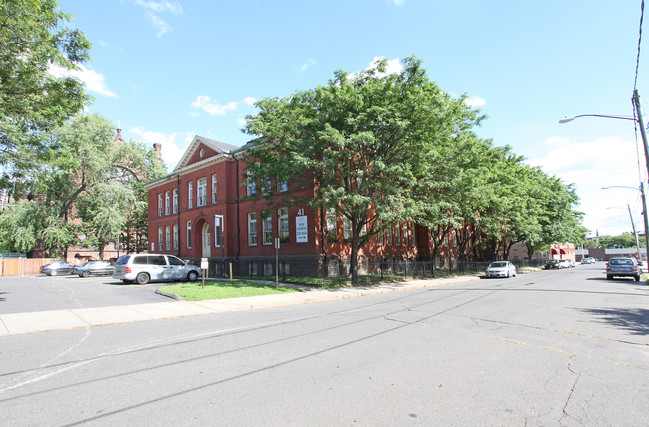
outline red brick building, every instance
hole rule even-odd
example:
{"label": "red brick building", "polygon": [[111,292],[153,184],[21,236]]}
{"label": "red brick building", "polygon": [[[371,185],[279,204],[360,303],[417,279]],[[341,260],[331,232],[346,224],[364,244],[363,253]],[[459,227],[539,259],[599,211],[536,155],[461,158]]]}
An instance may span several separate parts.
{"label": "red brick building", "polygon": [[[174,254],[184,259],[210,258],[210,270],[217,272],[231,261],[247,264],[250,274],[271,274],[276,254],[275,238],[281,241],[279,253],[283,269],[295,274],[301,265],[316,263],[331,274],[335,274],[340,261],[349,260],[352,244],[345,242],[351,235],[351,225],[338,214],[320,209],[314,209],[306,205],[281,208],[269,214],[269,204],[263,200],[259,201],[245,200],[245,196],[259,190],[256,185],[246,186],[244,176],[246,169],[242,158],[247,146],[237,147],[200,136],[196,136],[171,174],[147,184],[148,196],[148,230],[149,252]],[[380,237],[374,236],[359,251],[359,267],[366,268],[368,262],[423,259],[430,254],[431,242],[426,228],[408,222],[395,224],[385,229]],[[281,201],[282,193],[314,197],[314,188],[296,189],[285,183],[271,183]],[[451,257],[456,246],[451,235],[447,248],[440,250],[440,258]]]}

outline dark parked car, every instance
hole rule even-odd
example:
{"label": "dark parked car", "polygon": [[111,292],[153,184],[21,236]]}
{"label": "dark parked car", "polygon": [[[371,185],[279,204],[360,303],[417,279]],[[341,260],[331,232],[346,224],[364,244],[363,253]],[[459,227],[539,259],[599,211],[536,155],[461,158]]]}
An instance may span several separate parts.
{"label": "dark parked car", "polygon": [[633,277],[635,281],[640,281],[640,269],[635,259],[627,257],[618,257],[616,258],[611,258],[607,264],[606,271],[607,279],[610,280],[617,276],[618,277]]}
{"label": "dark parked car", "polygon": [[50,263],[45,265],[40,268],[41,273],[52,276],[63,274],[70,274],[75,266],[71,263],[62,261],[54,261]]}
{"label": "dark parked car", "polygon": [[553,259],[551,260],[550,260],[544,265],[544,269],[557,269],[561,268],[560,265],[559,260]]}
{"label": "dark parked car", "polygon": [[114,268],[111,264],[105,261],[88,261],[74,268],[73,273],[78,275],[81,277],[88,277],[92,275],[112,275]]}

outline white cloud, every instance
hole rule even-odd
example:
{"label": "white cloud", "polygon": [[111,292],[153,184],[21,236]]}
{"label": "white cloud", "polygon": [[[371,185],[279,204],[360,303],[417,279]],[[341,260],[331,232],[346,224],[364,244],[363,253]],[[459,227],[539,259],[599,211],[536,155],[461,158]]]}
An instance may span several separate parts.
{"label": "white cloud", "polygon": [[161,1],[157,1],[135,0],[134,3],[139,6],[143,7],[157,13],[169,12],[174,15],[178,15],[183,14],[183,10],[181,5],[177,2],[172,2],[165,0]]}
{"label": "white cloud", "polygon": [[570,140],[567,138],[558,136],[554,136],[549,138],[543,143],[546,145],[553,146],[562,145],[566,145],[570,144]]}
{"label": "white cloud", "polygon": [[203,95],[199,95],[194,102],[190,105],[195,108],[199,108],[203,110],[212,115],[223,115],[230,111],[236,110],[237,106],[237,102],[231,102],[227,104],[223,105],[212,103],[209,96]]}
{"label": "white cloud", "polygon": [[[528,164],[541,167],[546,173],[560,177],[565,184],[574,183],[580,198],[580,205],[577,210],[585,213],[584,224],[590,231],[591,236],[598,230],[601,235],[619,234],[630,229],[628,211],[625,222],[624,210],[619,208],[625,208],[628,203],[637,219],[635,224],[642,229],[640,212],[641,208],[638,203],[638,191],[634,192],[633,188],[638,187],[640,180],[638,170],[638,160],[635,142],[624,140],[618,137],[607,137],[588,142],[575,143],[560,137],[552,137],[545,141],[549,148],[543,157],[528,160]],[[610,186],[628,186],[632,189],[601,189]],[[641,159],[642,166],[645,160]],[[606,209],[611,207],[616,209]]]}
{"label": "white cloud", "polygon": [[405,4],[407,0],[388,0],[388,1],[396,6],[401,6]]}
{"label": "white cloud", "polygon": [[165,34],[172,31],[172,27],[161,16],[162,14],[169,13],[173,15],[182,15],[184,12],[179,2],[165,0],[161,1],[145,0],[133,0],[134,4],[143,8],[146,10],[146,15],[153,25],[158,31],[156,35],[159,39]]}
{"label": "white cloud", "polygon": [[303,72],[307,71],[308,68],[313,65],[317,65],[317,62],[314,60],[309,58],[300,68],[301,71]]}
{"label": "white cloud", "polygon": [[464,100],[464,103],[469,106],[481,106],[486,105],[486,101],[482,98],[478,96],[468,98]]}
{"label": "white cloud", "polygon": [[[396,74],[403,72],[403,67],[400,63],[400,59],[396,58],[397,59],[387,60],[387,65],[385,73],[381,75]],[[370,64],[366,69],[370,69],[376,66],[380,60],[385,59],[385,58],[381,56],[376,56]]]}
{"label": "white cloud", "polygon": [[183,134],[179,132],[174,132],[170,134],[146,130],[140,127],[134,127],[128,130],[129,133],[135,135],[135,139],[143,142],[149,146],[155,143],[161,144],[161,150],[163,161],[168,167],[168,169],[173,169],[182,157],[189,144],[192,140],[195,134],[193,133],[187,133]]}
{"label": "white cloud", "polygon": [[[229,111],[236,111],[241,103],[242,103],[248,106],[253,106],[257,99],[253,97],[247,97],[239,102],[230,102],[224,105],[213,102],[209,96],[205,95],[197,95],[196,100],[191,103],[191,107],[201,109],[212,115],[220,116],[225,114]],[[190,113],[193,117],[197,114]]]}
{"label": "white cloud", "polygon": [[87,90],[109,97],[118,98],[117,94],[109,89],[106,83],[104,75],[93,70],[88,69],[83,65],[79,65],[79,70],[68,70],[54,65],[50,67],[49,73],[57,77],[61,77],[65,76],[74,78],[85,84]]}
{"label": "white cloud", "polygon": [[240,118],[238,119],[237,120],[237,124],[242,127],[246,125],[247,121],[245,118]]}
{"label": "white cloud", "polygon": [[165,34],[172,30],[170,26],[162,19],[156,15],[148,11],[147,15],[149,19],[157,30],[159,31],[155,34],[157,38],[161,38]]}

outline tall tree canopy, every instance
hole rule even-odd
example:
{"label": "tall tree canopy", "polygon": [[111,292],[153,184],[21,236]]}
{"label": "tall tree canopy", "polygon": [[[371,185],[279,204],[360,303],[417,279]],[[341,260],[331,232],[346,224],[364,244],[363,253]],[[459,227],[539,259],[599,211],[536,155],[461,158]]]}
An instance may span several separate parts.
{"label": "tall tree canopy", "polygon": [[158,161],[155,149],[147,149],[135,142],[114,141],[114,126],[102,117],[95,115],[80,115],[64,125],[54,130],[47,139],[42,156],[20,165],[21,177],[14,196],[16,203],[10,204],[0,215],[0,244],[5,251],[27,252],[34,248],[37,240],[41,239],[51,255],[60,256],[72,245],[76,245],[97,248],[100,252],[107,243],[116,241],[118,233],[121,241],[131,252],[146,246],[146,191],[143,187],[144,183],[164,175],[166,167]]}
{"label": "tall tree canopy", "polygon": [[58,4],[52,0],[3,0],[0,5],[0,162],[5,168],[5,172],[11,173],[16,156],[26,151],[33,153],[34,149],[39,147],[43,137],[42,132],[63,124],[67,119],[81,110],[90,98],[84,93],[83,83],[73,78],[57,76],[55,70],[68,70],[75,69],[89,58],[90,43],[80,31],[65,26],[71,17],[60,10]]}
{"label": "tall tree canopy", "polygon": [[[334,209],[350,221],[352,228],[351,250],[352,278],[356,276],[358,249],[385,224],[412,219],[419,209],[420,197],[414,190],[425,169],[421,164],[438,141],[451,142],[456,134],[464,132],[478,122],[479,118],[462,100],[453,98],[428,79],[419,59],[413,57],[403,60],[403,71],[387,75],[385,59],[363,72],[354,75],[339,70],[328,85],[297,92],[286,98],[270,98],[257,101],[258,115],[248,118],[247,133],[259,136],[256,146],[247,152],[249,179],[265,182],[275,179],[306,187],[315,184],[315,197],[292,201]],[[264,190],[259,197],[268,197]]]}

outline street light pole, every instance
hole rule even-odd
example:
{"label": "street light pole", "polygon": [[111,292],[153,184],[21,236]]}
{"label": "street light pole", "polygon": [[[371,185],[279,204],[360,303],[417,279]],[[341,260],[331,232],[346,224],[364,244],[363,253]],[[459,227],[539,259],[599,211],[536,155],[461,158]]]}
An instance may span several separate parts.
{"label": "street light pole", "polygon": [[[646,166],[648,174],[647,178],[649,181],[649,145],[647,138],[638,91],[636,88],[633,93],[632,100],[635,111],[636,117],[613,116],[609,115],[587,114],[569,117],[559,120],[559,123],[567,123],[579,117],[588,117],[586,116],[626,120],[633,120],[639,125],[643,142]],[[643,183],[640,181],[640,191],[642,196],[643,212],[645,232],[645,236],[646,252],[645,257],[649,262],[649,224],[648,215]],[[640,253],[638,254],[641,260]]]}

